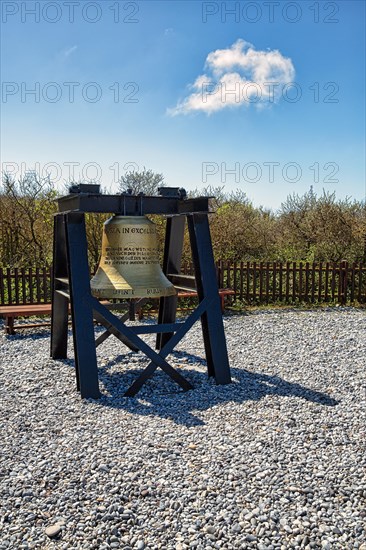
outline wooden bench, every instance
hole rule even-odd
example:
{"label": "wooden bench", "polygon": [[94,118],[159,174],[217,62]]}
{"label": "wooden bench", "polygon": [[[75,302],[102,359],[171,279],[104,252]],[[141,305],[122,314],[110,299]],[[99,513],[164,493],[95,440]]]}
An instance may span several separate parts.
{"label": "wooden bench", "polygon": [[[227,296],[231,296],[235,295],[235,291],[230,289],[219,289],[219,291],[220,301],[222,314],[224,312],[225,306],[225,300]],[[182,298],[197,297],[197,291],[178,291],[178,298]]]}
{"label": "wooden bench", "polygon": [[[17,317],[27,317],[41,315],[51,315],[51,303],[46,303],[42,304],[36,304],[14,305],[0,306],[0,316],[3,316],[5,318],[5,322],[4,329],[7,334],[11,335],[15,334],[14,321]],[[17,328],[32,328],[40,326],[46,326],[48,323],[39,323],[35,324],[29,324],[17,325]]]}
{"label": "wooden bench", "polygon": [[[48,323],[39,323],[20,324],[14,325],[15,319],[19,317],[28,317],[42,315],[51,315],[51,303],[45,303],[41,304],[34,304],[14,305],[0,306],[0,316],[5,318],[4,330],[7,335],[15,335],[15,328],[19,329],[32,328],[51,325]],[[235,293],[232,289],[220,289],[219,292],[221,307],[222,312],[224,312],[225,304],[225,297],[235,295]],[[188,290],[186,291],[178,291],[178,298],[186,298],[197,297],[197,292],[193,290]],[[110,309],[121,309],[121,307],[125,308],[126,304],[113,304],[107,301],[101,302]],[[142,309],[137,306],[136,311],[138,313],[140,320],[142,317]],[[134,318],[135,312],[132,307],[131,313]]]}
{"label": "wooden bench", "polygon": [[[14,320],[19,317],[28,317],[44,315],[51,315],[52,305],[51,303],[44,303],[40,304],[28,304],[14,305],[0,306],[0,316],[5,318],[4,330],[7,335],[15,335],[15,328],[20,329],[33,328],[45,326],[50,326],[50,323],[30,323],[14,325]],[[126,304],[114,304],[108,301],[102,301],[101,303],[111,309],[126,309]]]}
{"label": "wooden bench", "polygon": [[[221,309],[222,313],[224,313],[225,307],[225,300],[227,296],[235,296],[235,291],[231,289],[219,289],[219,293]],[[178,290],[178,295],[177,293],[178,298],[194,298],[198,297],[197,290],[190,290]],[[137,302],[136,307],[136,312],[139,319],[143,319],[143,306],[139,306]],[[191,309],[190,307],[186,309]]]}

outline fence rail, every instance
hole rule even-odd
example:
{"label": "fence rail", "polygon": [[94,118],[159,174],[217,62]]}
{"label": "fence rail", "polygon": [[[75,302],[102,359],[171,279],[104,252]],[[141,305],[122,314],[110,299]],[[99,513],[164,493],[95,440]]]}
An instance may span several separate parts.
{"label": "fence rail", "polygon": [[[366,304],[366,265],[359,264],[337,263],[304,263],[288,262],[284,263],[268,262],[233,262],[219,260],[216,265],[217,269],[218,284],[220,288],[232,288],[235,292],[234,299],[249,304],[292,303],[309,303],[332,302],[344,304],[357,302]],[[49,303],[51,299],[51,268],[40,267],[35,269],[15,268],[0,268],[0,305],[18,304]],[[182,267],[182,272],[186,274],[193,274],[193,265],[186,263]]]}

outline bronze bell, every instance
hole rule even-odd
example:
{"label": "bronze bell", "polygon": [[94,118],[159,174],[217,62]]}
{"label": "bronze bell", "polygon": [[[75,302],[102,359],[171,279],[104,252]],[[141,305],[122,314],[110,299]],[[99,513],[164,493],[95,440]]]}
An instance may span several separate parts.
{"label": "bronze bell", "polygon": [[123,216],[115,215],[104,223],[102,243],[102,253],[100,262],[96,273],[91,280],[91,290],[93,295],[98,298],[110,299],[117,298],[135,298],[169,296],[177,294],[175,288],[163,273],[159,264],[157,232],[155,224],[144,216]]}

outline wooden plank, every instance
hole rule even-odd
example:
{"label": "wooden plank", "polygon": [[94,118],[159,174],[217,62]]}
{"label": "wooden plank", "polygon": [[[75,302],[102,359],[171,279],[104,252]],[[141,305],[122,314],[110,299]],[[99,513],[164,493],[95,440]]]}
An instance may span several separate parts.
{"label": "wooden plank", "polygon": [[315,301],[315,274],[316,266],[315,262],[312,263],[311,276],[311,302],[314,303]]}
{"label": "wooden plank", "polygon": [[224,271],[223,260],[220,260],[219,263],[219,285],[217,285],[221,288],[224,287]]}
{"label": "wooden plank", "polygon": [[[37,323],[31,323],[17,324],[13,325],[13,328],[18,330],[25,329],[36,328],[45,327],[49,327],[51,326],[51,322],[41,322]],[[68,324],[71,324],[71,320],[70,323]]]}
{"label": "wooden plank", "polygon": [[236,299],[238,292],[237,275],[237,263],[238,262],[234,261],[233,268],[233,289],[235,293],[235,299]]}
{"label": "wooden plank", "polygon": [[296,266],[296,262],[293,262],[292,268],[293,282],[292,297],[294,303],[296,300],[296,270],[297,272]]}
{"label": "wooden plank", "polygon": [[302,302],[303,296],[303,291],[302,293],[303,285],[303,264],[304,263],[300,262],[299,267],[299,292],[298,297],[299,295],[299,302]]}
{"label": "wooden plank", "polygon": [[4,279],[3,270],[0,266],[0,303],[2,306],[5,302],[4,283]]}
{"label": "wooden plank", "polygon": [[286,302],[288,303],[290,300],[290,262],[286,262],[286,286],[285,290],[286,296]]}
{"label": "wooden plank", "polygon": [[272,292],[272,298],[275,303],[276,299],[276,279],[277,267],[276,262],[273,262],[272,271],[272,286],[273,284]]}
{"label": "wooden plank", "polygon": [[177,287],[181,287],[188,288],[194,290],[196,287],[196,281],[194,276],[192,275],[174,274],[169,274],[171,273],[167,274],[168,279]]}
{"label": "wooden plank", "polygon": [[268,261],[266,264],[266,302],[268,305],[269,301],[269,297],[270,281],[270,264]]}
{"label": "wooden plank", "polygon": [[[235,291],[231,289],[219,289],[219,293],[222,310],[222,313],[224,310],[225,298],[229,296],[235,296]],[[178,299],[183,298],[183,299],[192,298],[197,298],[198,296],[197,291],[178,291]],[[147,301],[152,302],[156,302],[159,298],[152,298],[148,299],[143,299],[144,301],[143,305],[136,304],[136,309],[139,315],[139,319],[143,319],[143,307]],[[189,307],[189,303],[186,307],[182,308],[177,308],[177,311],[188,311],[196,308],[196,305],[190,306]],[[150,309],[149,308],[148,313],[156,313],[158,310],[154,307]],[[102,303],[108,307],[108,304]]]}
{"label": "wooden plank", "polygon": [[47,278],[47,272],[46,267],[43,267],[42,270],[42,276],[43,290],[43,294],[42,298],[43,302],[47,302],[48,300],[48,294],[47,289],[48,291]]}
{"label": "wooden plank", "polygon": [[244,264],[242,260],[240,263],[240,300],[243,301],[243,292],[244,288],[243,281],[244,274],[243,272]]}
{"label": "wooden plank", "polygon": [[347,303],[348,283],[348,272],[349,268],[348,263],[349,262],[345,261],[342,266],[342,303],[345,304]]}
{"label": "wooden plank", "polygon": [[14,278],[15,296],[15,303],[18,304],[20,303],[19,294],[19,278],[18,267],[14,268]]}
{"label": "wooden plank", "polygon": [[342,274],[343,276],[342,269],[342,264],[340,261],[338,269],[339,270],[338,285],[338,302],[341,303],[342,303]]}
{"label": "wooden plank", "polygon": [[264,266],[263,262],[260,262],[259,271],[259,300],[261,304],[263,300],[263,282],[264,270]]}
{"label": "wooden plank", "polygon": [[253,301],[257,300],[256,299],[256,267],[256,262],[253,262]]}
{"label": "wooden plank", "polygon": [[336,275],[336,265],[337,264],[333,263],[332,268],[331,288],[331,290],[332,301],[335,301],[335,293]]}
{"label": "wooden plank", "polygon": [[283,297],[283,266],[282,261],[279,265],[279,299],[282,303]]}
{"label": "wooden plank", "polygon": [[308,262],[306,262],[305,267],[305,301],[308,302],[309,302],[309,288],[310,270],[310,263]]}
{"label": "wooden plank", "polygon": [[30,316],[43,313],[51,313],[51,303],[47,304],[27,304],[3,306],[0,307],[0,315],[12,315],[21,317],[26,316]]}
{"label": "wooden plank", "polygon": [[327,303],[328,299],[328,294],[329,276],[329,262],[326,262],[325,275],[325,300]]}
{"label": "wooden plank", "polygon": [[319,268],[318,287],[318,302],[321,302],[322,300],[322,281],[323,269],[323,265],[321,261],[319,264]]}
{"label": "wooden plank", "polygon": [[53,268],[51,265],[49,268],[49,275],[48,273],[49,281],[49,295],[48,293],[49,299],[46,301],[52,301],[52,297],[53,279]]}
{"label": "wooden plank", "polygon": [[363,277],[362,276],[363,274],[362,263],[359,264],[358,275],[358,302],[361,303],[362,303],[362,281]]}
{"label": "wooden plank", "polygon": [[250,263],[251,262],[247,261],[246,268],[246,298],[248,304],[250,300]]}
{"label": "wooden plank", "polygon": [[222,285],[225,286],[228,288],[231,288],[231,272],[230,267],[231,269],[231,264],[230,260],[227,260],[226,270],[227,274],[226,281],[226,285]]}
{"label": "wooden plank", "polygon": [[30,303],[32,304],[34,303],[34,299],[33,282],[33,275],[32,268],[29,268],[28,272],[29,284],[29,289]]}
{"label": "wooden plank", "polygon": [[26,304],[27,302],[26,282],[26,276],[25,269],[23,266],[21,269],[21,275],[22,293],[22,304]]}
{"label": "wooden plank", "polygon": [[38,303],[41,302],[41,287],[40,270],[38,266],[36,269],[36,291],[37,301]]}
{"label": "wooden plank", "polygon": [[8,301],[9,305],[13,303],[12,295],[11,276],[11,272],[10,268],[7,268],[6,272],[7,282]]}
{"label": "wooden plank", "polygon": [[353,263],[349,270],[350,290],[350,302],[354,303],[355,285],[355,263]]}

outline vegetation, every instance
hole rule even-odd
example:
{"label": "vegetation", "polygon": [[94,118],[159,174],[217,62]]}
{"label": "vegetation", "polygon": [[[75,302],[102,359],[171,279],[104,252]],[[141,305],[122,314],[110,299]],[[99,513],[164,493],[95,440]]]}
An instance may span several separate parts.
{"label": "vegetation", "polygon": [[118,183],[120,192],[124,192],[130,189],[132,194],[144,193],[148,195],[153,195],[158,193],[158,188],[164,186],[164,178],[163,174],[155,174],[152,170],[148,170],[144,167],[143,171],[140,172],[136,171],[130,171],[120,178]]}
{"label": "vegetation", "polygon": [[[241,190],[227,194],[223,187],[208,188],[191,191],[190,196],[214,196],[213,205],[217,214],[210,217],[212,239],[216,258],[240,261],[331,261],[366,262],[366,202],[347,199],[339,200],[334,193],[323,192],[319,197],[311,191],[301,196],[294,194],[288,197],[277,212],[254,206]],[[16,181],[5,173],[0,191],[0,266],[5,267],[49,266],[52,260],[53,226],[53,215],[57,210],[55,199],[57,194],[48,178],[42,178],[33,171]],[[157,194],[157,188],[164,185],[164,176],[145,169],[141,172],[129,172],[119,181],[119,190],[124,191],[129,188],[135,193]],[[101,248],[102,223],[109,215],[87,215],[87,225],[90,265],[97,264]],[[159,216],[154,220],[159,226],[159,234],[163,239],[165,221]],[[184,260],[190,261],[190,250],[187,236],[184,248]]]}
{"label": "vegetation", "polygon": [[54,201],[57,195],[53,188],[49,178],[42,178],[34,172],[25,175],[16,181],[7,174],[4,175],[2,188],[0,194],[0,265],[9,267],[20,266],[24,267],[33,266],[46,266],[51,262],[53,239],[53,214],[58,210]]}

